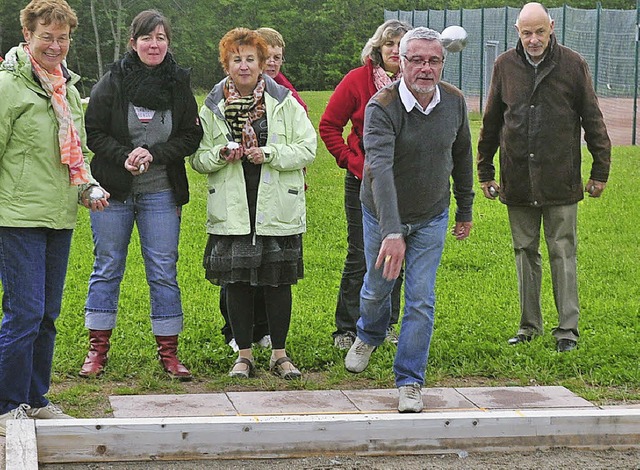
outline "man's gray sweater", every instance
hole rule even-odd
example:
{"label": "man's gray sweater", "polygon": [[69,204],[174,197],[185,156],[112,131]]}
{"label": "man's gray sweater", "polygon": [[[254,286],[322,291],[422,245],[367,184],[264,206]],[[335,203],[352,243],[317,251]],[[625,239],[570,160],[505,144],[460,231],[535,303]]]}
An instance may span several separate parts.
{"label": "man's gray sweater", "polygon": [[473,197],[473,161],[471,139],[465,101],[461,91],[446,82],[439,83],[441,100],[427,116],[415,108],[407,112],[400,98],[398,81],[379,91],[369,102],[365,111],[364,138],[365,162],[360,197],[364,206],[374,214],[378,220],[383,238],[392,233],[403,233],[402,225],[426,222],[449,207],[450,197],[450,180],[453,179],[453,191],[457,206],[455,220],[461,222],[471,221]]}

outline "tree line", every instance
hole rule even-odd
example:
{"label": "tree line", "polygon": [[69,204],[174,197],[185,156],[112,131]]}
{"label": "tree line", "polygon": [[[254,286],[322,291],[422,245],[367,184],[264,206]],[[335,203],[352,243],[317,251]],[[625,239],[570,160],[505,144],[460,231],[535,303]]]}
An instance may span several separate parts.
{"label": "tree line", "polygon": [[[208,90],[224,76],[218,61],[218,41],[230,29],[240,26],[251,28],[266,26],[280,30],[286,41],[284,72],[300,90],[332,90],[347,71],[359,65],[359,56],[364,44],[384,18],[384,10],[428,10],[512,6],[520,8],[522,1],[438,0],[431,2],[424,0],[142,0],[67,0],[78,14],[80,24],[73,36],[73,42],[68,58],[69,67],[83,77],[79,88],[83,95],[88,95],[92,86],[111,63],[125,52],[128,40],[128,27],[133,17],[143,9],[157,8],[171,20],[173,31],[171,49],[180,65],[192,68],[192,84],[195,89]],[[18,14],[28,0],[0,0],[0,54],[4,54],[22,40]],[[604,9],[636,9],[636,3],[631,0],[610,0],[601,4]],[[579,0],[571,3],[574,8],[597,8],[595,0]],[[544,2],[547,7],[561,6],[563,2]]]}

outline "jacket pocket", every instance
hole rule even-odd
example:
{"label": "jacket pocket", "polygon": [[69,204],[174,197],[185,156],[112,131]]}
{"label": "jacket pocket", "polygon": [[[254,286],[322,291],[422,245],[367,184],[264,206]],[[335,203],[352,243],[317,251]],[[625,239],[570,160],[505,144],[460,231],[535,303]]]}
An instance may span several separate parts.
{"label": "jacket pocket", "polygon": [[208,221],[211,224],[216,224],[222,222],[226,222],[228,213],[227,206],[227,200],[224,181],[216,181],[208,185],[207,211]]}
{"label": "jacket pocket", "polygon": [[288,226],[298,226],[304,224],[305,210],[305,199],[303,179],[301,171],[295,171],[291,172],[280,172],[280,183],[278,186],[278,200],[276,216],[277,220],[282,224]]}

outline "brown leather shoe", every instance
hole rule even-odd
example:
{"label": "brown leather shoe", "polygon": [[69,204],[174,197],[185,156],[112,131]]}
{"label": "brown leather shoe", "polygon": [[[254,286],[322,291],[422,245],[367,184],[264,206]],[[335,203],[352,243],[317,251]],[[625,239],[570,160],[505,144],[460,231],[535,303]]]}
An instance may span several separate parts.
{"label": "brown leather shoe", "polygon": [[163,369],[173,378],[183,381],[188,381],[192,379],[192,373],[181,363],[177,357],[178,339],[178,335],[174,336],[155,336],[158,347],[158,356]]}
{"label": "brown leather shoe", "polygon": [[96,377],[103,373],[103,372],[108,360],[107,354],[110,348],[110,338],[113,330],[89,330],[89,350],[79,374],[83,378]]}

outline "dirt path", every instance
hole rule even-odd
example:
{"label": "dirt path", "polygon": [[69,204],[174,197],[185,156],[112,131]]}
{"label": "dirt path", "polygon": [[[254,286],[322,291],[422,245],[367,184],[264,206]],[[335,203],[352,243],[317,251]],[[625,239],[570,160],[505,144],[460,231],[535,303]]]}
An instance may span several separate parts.
{"label": "dirt path", "polygon": [[493,453],[461,455],[452,454],[416,456],[352,457],[339,456],[331,457],[313,457],[301,459],[273,460],[243,460],[184,462],[123,463],[48,465],[41,465],[40,469],[53,470],[197,470],[211,469],[230,470],[234,469],[251,470],[323,470],[403,470],[441,469],[456,470],[481,469],[521,469],[525,470],[560,469],[600,470],[607,469],[625,470],[629,469],[640,470],[640,450],[624,451],[605,450],[601,451],[586,451],[562,449],[517,453]]}

